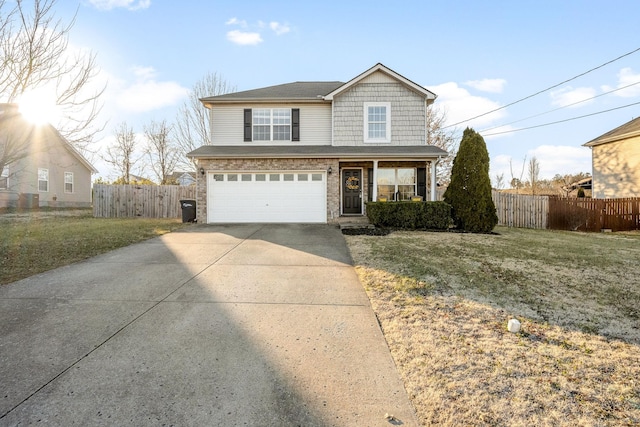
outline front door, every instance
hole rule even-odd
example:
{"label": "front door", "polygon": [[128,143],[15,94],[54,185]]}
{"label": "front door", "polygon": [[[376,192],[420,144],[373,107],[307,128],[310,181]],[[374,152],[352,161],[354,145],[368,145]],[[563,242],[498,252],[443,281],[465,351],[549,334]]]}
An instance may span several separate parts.
{"label": "front door", "polygon": [[362,171],[359,169],[342,169],[342,192],[343,214],[362,214]]}

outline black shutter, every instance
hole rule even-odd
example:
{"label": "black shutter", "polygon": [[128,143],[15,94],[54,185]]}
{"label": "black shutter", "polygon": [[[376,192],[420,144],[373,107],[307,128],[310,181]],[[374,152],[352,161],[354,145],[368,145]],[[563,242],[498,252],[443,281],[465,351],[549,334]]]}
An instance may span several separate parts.
{"label": "black shutter", "polygon": [[368,171],[368,201],[372,201],[373,191],[373,168],[369,168]]}
{"label": "black shutter", "polygon": [[300,141],[300,110],[296,108],[292,110],[291,114],[292,118],[291,139],[293,141]]}
{"label": "black shutter", "polygon": [[423,197],[423,200],[427,200],[426,196],[427,194],[426,168],[418,168],[417,171],[417,191],[418,195]]}
{"label": "black shutter", "polygon": [[244,109],[244,142],[248,142],[252,141],[252,109]]}

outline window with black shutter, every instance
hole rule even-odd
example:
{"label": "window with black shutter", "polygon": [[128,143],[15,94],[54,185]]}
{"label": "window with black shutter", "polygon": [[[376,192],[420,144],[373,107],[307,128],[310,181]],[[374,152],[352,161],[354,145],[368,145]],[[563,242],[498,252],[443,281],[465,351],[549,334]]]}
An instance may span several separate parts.
{"label": "window with black shutter", "polygon": [[291,123],[292,127],[291,132],[291,140],[294,141],[300,141],[300,110],[296,108],[297,109],[292,109],[292,118]]}
{"label": "window with black shutter", "polygon": [[252,141],[252,109],[244,109],[244,142],[248,142]]}

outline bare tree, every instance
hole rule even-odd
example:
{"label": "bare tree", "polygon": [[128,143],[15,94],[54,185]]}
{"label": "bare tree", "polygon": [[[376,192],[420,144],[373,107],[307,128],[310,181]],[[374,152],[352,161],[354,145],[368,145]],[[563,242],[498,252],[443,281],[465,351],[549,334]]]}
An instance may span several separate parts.
{"label": "bare tree", "polygon": [[[90,87],[98,71],[93,53],[72,53],[69,47],[69,34],[75,22],[75,17],[67,24],[55,18],[53,10],[57,0],[35,0],[28,2],[21,0],[12,1],[0,0],[0,101],[8,103],[16,103],[24,93],[51,86],[56,98],[55,102],[61,113],[60,123],[52,123],[64,138],[81,151],[86,151],[96,133],[104,129],[104,124],[98,124],[97,119],[101,106],[99,99],[106,87],[92,91]],[[23,144],[12,142],[5,138],[0,144],[0,168],[29,155]]]}
{"label": "bare tree", "polygon": [[160,185],[165,185],[170,183],[171,176],[178,161],[179,157],[179,153],[171,138],[171,128],[164,119],[162,122],[151,121],[150,125],[145,125],[145,134],[147,141],[146,153],[148,157],[150,166]]}
{"label": "bare tree", "polygon": [[496,174],[495,179],[495,187],[497,190],[501,190],[503,188],[504,184],[504,173],[500,174]]}
{"label": "bare tree", "polygon": [[205,108],[200,99],[206,97],[220,95],[236,91],[236,86],[232,85],[221,76],[214,72],[209,72],[195,83],[191,90],[188,98],[179,109],[175,123],[175,141],[180,154],[178,166],[187,170],[195,170],[196,168],[194,163],[186,157],[186,154],[203,145],[211,145],[211,136],[210,117],[209,110]]}
{"label": "bare tree", "polygon": [[535,156],[532,156],[528,163],[528,173],[529,181],[532,190],[532,194],[535,195],[538,184],[539,178],[540,165],[539,162]]}
{"label": "bare tree", "polygon": [[116,139],[113,145],[107,147],[105,156],[103,156],[104,161],[111,165],[119,173],[118,181],[124,184],[130,184],[130,178],[133,172],[134,167],[140,158],[135,152],[137,143],[135,134],[132,128],[129,127],[126,122],[122,122],[116,129],[115,134]]}
{"label": "bare tree", "polygon": [[457,144],[455,138],[455,128],[451,130],[445,130],[446,117],[446,110],[437,107],[433,104],[427,107],[426,123],[427,139],[427,143],[438,147],[448,152],[448,156],[440,161],[438,164],[437,178],[439,183],[448,183],[450,179],[452,165],[457,151]]}
{"label": "bare tree", "polygon": [[516,189],[516,193],[517,195],[519,190],[523,185],[522,180],[526,163],[526,154],[523,160],[522,169],[520,174],[519,177],[514,176],[512,160],[511,158],[509,162],[510,166],[510,171],[511,179],[510,183],[511,187]]}

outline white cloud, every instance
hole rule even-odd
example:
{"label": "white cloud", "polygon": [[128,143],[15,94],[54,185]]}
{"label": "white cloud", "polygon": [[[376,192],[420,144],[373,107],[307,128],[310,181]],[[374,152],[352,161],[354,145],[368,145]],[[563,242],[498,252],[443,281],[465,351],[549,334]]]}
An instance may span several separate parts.
{"label": "white cloud", "polygon": [[551,178],[557,174],[575,174],[581,172],[591,172],[591,149],[580,146],[542,145],[528,151],[527,160],[534,156],[538,159],[540,166],[540,177],[546,179]]}
{"label": "white cloud", "polygon": [[235,17],[232,17],[234,18],[230,18],[227,22],[226,20],[225,25],[237,25],[243,28],[246,28],[247,26],[247,22],[244,20],[239,20]]}
{"label": "white cloud", "polygon": [[[618,83],[616,88],[620,88],[636,83],[640,82],[640,73],[634,73],[632,69],[628,67],[624,67],[617,75],[618,79]],[[640,96],[640,85],[635,85],[613,93],[621,97],[628,98]],[[616,89],[609,86],[602,86],[601,89],[606,92]]]}
{"label": "white cloud", "polygon": [[[487,98],[478,96],[474,96],[454,82],[450,82],[434,86],[426,86],[438,95],[436,105],[444,108],[447,116],[447,124],[454,124],[499,108],[500,104]],[[487,127],[506,116],[505,110],[500,110],[468,122],[464,122],[458,126],[463,127],[470,126],[476,128]]]}
{"label": "white cloud", "polygon": [[157,109],[177,104],[181,100],[188,95],[189,89],[181,86],[179,83],[172,81],[156,81],[156,71],[151,67],[134,67],[132,71],[136,77],[136,82],[129,85],[121,81],[116,82],[116,103],[120,109],[130,112],[140,113]]}
{"label": "white cloud", "polygon": [[[569,86],[558,90],[550,92],[551,101],[552,105],[559,107],[571,106],[574,107],[582,106],[591,104],[593,100],[582,102],[580,102],[594,97],[596,94],[596,90],[592,88],[588,87],[573,88]],[[575,103],[580,103],[574,106]]]}
{"label": "white cloud", "polygon": [[227,39],[232,42],[239,45],[256,45],[262,42],[263,40],[260,34],[255,32],[244,32],[237,30],[234,30],[227,32]]}
{"label": "white cloud", "polygon": [[555,145],[542,145],[529,150],[526,154],[526,159],[524,156],[516,158],[503,154],[499,154],[491,157],[490,166],[490,176],[494,185],[496,180],[496,175],[504,174],[504,188],[508,188],[513,175],[513,177],[520,179],[524,181],[528,180],[528,162],[532,157],[536,157],[540,166],[539,179],[551,179],[557,174],[576,174],[580,172],[587,172],[591,173],[591,152],[587,147],[582,147]]}
{"label": "white cloud", "polygon": [[149,8],[151,4],[151,0],[89,0],[89,3],[98,9],[103,10],[111,10],[115,8],[125,8],[131,10],[145,9]]}
{"label": "white cloud", "polygon": [[502,93],[503,89],[507,82],[503,79],[484,79],[480,80],[474,80],[465,82],[464,84],[480,91],[494,93]]}
{"label": "white cloud", "polygon": [[286,34],[286,33],[290,32],[290,28],[288,25],[279,23],[274,21],[270,22],[269,27],[278,35]]}

